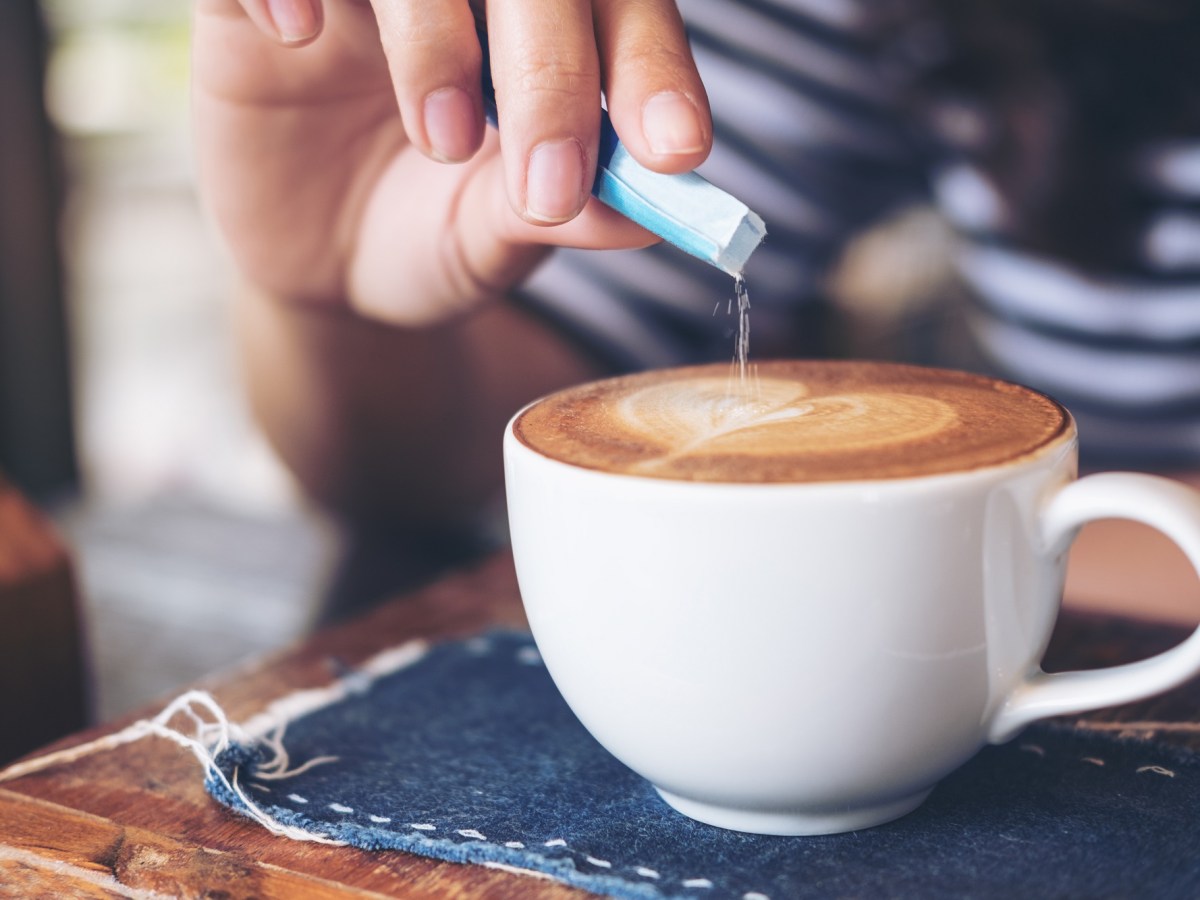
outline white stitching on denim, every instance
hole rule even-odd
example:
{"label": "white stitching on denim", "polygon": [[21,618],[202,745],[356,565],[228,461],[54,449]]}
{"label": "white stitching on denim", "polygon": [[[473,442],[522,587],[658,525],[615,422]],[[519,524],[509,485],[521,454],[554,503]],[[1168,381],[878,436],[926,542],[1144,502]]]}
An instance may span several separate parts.
{"label": "white stitching on denim", "polygon": [[493,649],[487,639],[483,637],[476,637],[464,642],[464,648],[473,655],[481,655],[489,652]]}
{"label": "white stitching on denim", "polygon": [[1148,772],[1173,778],[1176,777],[1176,773],[1169,769],[1156,765],[1148,765],[1137,768],[1136,772],[1140,774]]}
{"label": "white stitching on denim", "polygon": [[[1137,774],[1150,773],[1172,778],[1178,776],[1175,771],[1156,764],[1151,764],[1138,767],[1134,770]],[[1022,751],[1033,753],[1040,757],[1046,757],[1046,752],[1044,748],[1035,744],[1021,744],[1018,748]],[[1107,764],[1105,760],[1097,757],[1086,756],[1078,758],[1080,762],[1089,764],[1098,767],[1103,767]]]}
{"label": "white stitching on denim", "polygon": [[1163,731],[1189,733],[1200,732],[1200,722],[1142,721],[1120,721],[1116,722],[1085,720],[1077,720],[1075,726],[1089,730],[1103,731],[1134,732],[1154,732]]}
{"label": "white stitching on denim", "polygon": [[[206,696],[193,692],[175,701],[173,712],[187,714],[206,738],[217,728],[228,728],[231,732],[254,735],[272,753],[270,759],[256,770],[256,777],[264,779],[292,777],[315,765],[332,762],[333,758],[317,757],[291,769],[283,744],[283,726],[264,727],[265,716],[254,717],[258,729],[240,729],[221,718],[216,726],[202,719],[187,701],[203,706],[213,701]],[[178,733],[167,734],[155,727],[159,721],[143,723],[107,739],[53,754],[29,767],[15,766],[3,773],[8,778],[18,777],[26,772],[75,759],[95,750],[140,738],[152,733],[185,744],[186,738]],[[1100,722],[1078,721],[1079,728],[1132,734],[1158,731],[1192,733],[1200,731],[1200,723],[1148,721],[1136,722]],[[378,677],[416,660],[423,648],[406,647],[401,654],[380,654],[367,678]],[[611,861],[584,854],[569,847],[565,839],[557,838],[543,842],[546,848],[564,848],[578,859],[603,870],[615,868]],[[539,664],[541,660],[535,648],[526,646],[513,653],[513,662],[525,665]],[[1156,764],[1136,766],[1135,773],[1177,778],[1178,771]],[[689,889],[707,889],[715,886],[708,878],[696,877],[680,880],[681,887]],[[1018,744],[1018,750],[1044,758],[1049,755],[1045,747],[1035,743]],[[638,866],[627,869],[646,879],[659,880],[660,873],[648,867]],[[285,833],[295,839],[321,839],[325,836],[288,828]],[[473,828],[456,830],[461,837],[487,842],[486,836]],[[347,815],[356,812],[353,807],[332,801],[326,805],[332,811]],[[1077,762],[1104,768],[1107,760],[1092,756],[1079,756]],[[256,810],[242,792],[235,773],[231,782],[233,791],[250,807]],[[427,823],[410,823],[408,827],[421,832],[437,831],[437,826]],[[770,900],[766,894],[750,891],[742,895],[742,900]],[[309,804],[308,798],[292,792],[286,798],[295,804]],[[527,845],[520,841],[506,841],[502,846],[514,850],[525,850]],[[370,821],[379,824],[390,824],[392,818],[369,814]],[[250,781],[249,788],[271,794],[271,787]],[[485,645],[479,648],[482,652],[494,652],[497,648]],[[342,687],[350,689],[352,679],[343,678]]]}
{"label": "white stitching on denim", "polygon": [[516,655],[516,659],[520,664],[533,666],[542,664],[542,658],[536,647],[530,646],[526,646],[519,649]]}
{"label": "white stitching on denim", "polygon": [[[1119,723],[1103,723],[1079,722],[1079,726],[1101,730],[1173,730],[1190,731],[1200,729],[1200,724],[1192,723],[1137,722]],[[534,647],[520,648],[515,656],[516,661],[525,664],[534,664],[541,661]],[[1136,769],[1137,774],[1150,773],[1175,778],[1176,772],[1157,765],[1147,765]],[[692,878],[681,881],[683,887],[696,889],[713,888],[713,882],[705,878]],[[1019,750],[1044,758],[1048,754],[1043,746],[1032,743],[1018,744]],[[658,871],[644,866],[638,866],[632,869],[640,877],[655,880],[662,878]],[[456,833],[464,837],[486,841],[486,837],[474,829],[460,829]],[[611,868],[613,864],[609,861],[586,855],[584,859],[589,863],[600,868]],[[476,641],[469,649],[480,654],[494,649],[482,641]],[[567,842],[560,838],[544,841],[543,846],[547,848],[568,847]],[[742,895],[742,900],[769,900],[768,895],[752,891]],[[1080,757],[1081,762],[1100,767],[1106,766],[1105,760],[1095,757]],[[408,827],[422,831],[436,830],[436,825],[413,823]],[[509,841],[502,844],[507,848],[517,850],[527,848],[521,841]],[[288,796],[293,802],[304,803],[309,802],[295,793]],[[381,823],[391,821],[385,817],[370,815],[371,821]],[[330,807],[340,812],[348,809],[331,803]]]}

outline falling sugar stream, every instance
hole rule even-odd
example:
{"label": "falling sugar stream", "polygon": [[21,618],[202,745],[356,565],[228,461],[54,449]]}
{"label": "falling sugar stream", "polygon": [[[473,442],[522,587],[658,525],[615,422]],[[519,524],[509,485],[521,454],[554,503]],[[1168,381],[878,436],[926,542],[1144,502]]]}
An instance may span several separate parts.
{"label": "falling sugar stream", "polygon": [[749,348],[749,314],[750,304],[744,276],[737,275],[734,282],[738,319],[734,360],[740,384],[745,387],[747,376]]}
{"label": "falling sugar stream", "polygon": [[[749,365],[749,325],[750,303],[745,279],[743,275],[739,274],[734,277],[734,297],[727,301],[727,314],[734,315],[734,301],[736,300],[737,325],[734,334],[734,350],[728,383],[727,396],[748,398],[755,385],[756,377],[756,368]],[[720,307],[719,301],[713,312],[715,317]]]}

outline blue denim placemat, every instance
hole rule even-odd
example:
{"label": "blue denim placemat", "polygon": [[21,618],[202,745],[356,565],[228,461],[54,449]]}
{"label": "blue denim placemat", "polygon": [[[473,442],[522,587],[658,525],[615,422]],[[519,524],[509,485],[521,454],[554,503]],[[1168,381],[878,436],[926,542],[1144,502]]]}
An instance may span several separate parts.
{"label": "blue denim placemat", "polygon": [[[788,900],[813,897],[1200,897],[1200,756],[1159,744],[1097,736],[1054,726],[1037,726],[1009,745],[988,748],[938,787],[923,807],[899,821],[855,833],[810,838],[754,836],[692,822],[664,805],[649,785],[607,754],[583,729],[557,693],[528,635],[491,633],[475,639],[436,645],[408,665],[386,674],[352,673],[338,685],[342,698],[290,721],[284,738],[291,765],[328,755],[337,757],[284,780],[256,780],[255,765],[268,757],[262,746],[236,746],[219,757],[220,770],[232,778],[235,768],[247,797],[277,821],[369,849],[396,849],[458,862],[495,863],[537,871],[598,893],[631,898],[689,897]],[[244,810],[243,802],[212,777],[207,787],[223,803]]]}

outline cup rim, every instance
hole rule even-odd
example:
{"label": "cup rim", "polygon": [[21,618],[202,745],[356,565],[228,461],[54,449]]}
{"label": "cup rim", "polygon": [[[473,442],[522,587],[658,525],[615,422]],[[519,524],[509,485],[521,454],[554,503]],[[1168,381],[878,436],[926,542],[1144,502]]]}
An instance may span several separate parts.
{"label": "cup rim", "polygon": [[[839,489],[850,486],[881,488],[886,485],[928,484],[934,481],[962,481],[990,474],[1004,473],[1032,465],[1049,457],[1060,458],[1063,454],[1077,452],[1079,440],[1076,419],[1065,405],[1043,391],[1001,378],[944,367],[922,366],[884,361],[848,360],[812,360],[822,365],[861,364],[879,365],[899,369],[950,373],[957,376],[1013,386],[1049,401],[1063,413],[1063,423],[1060,429],[1041,443],[1013,457],[973,467],[914,474],[894,474],[875,477],[827,478],[813,480],[769,481],[696,480],[643,473],[617,472],[565,460],[546,454],[520,438],[516,432],[516,425],[523,415],[532,408],[564,392],[589,384],[602,384],[639,374],[618,375],[582,382],[543,395],[525,404],[510,417],[505,427],[503,448],[506,459],[513,452],[526,453],[550,466],[573,472],[588,473],[598,478],[652,485],[677,485],[690,491],[704,489],[765,491]],[[698,371],[717,368],[720,364],[664,367],[671,370]],[[774,362],[803,362],[808,360],[765,360],[768,364]]]}

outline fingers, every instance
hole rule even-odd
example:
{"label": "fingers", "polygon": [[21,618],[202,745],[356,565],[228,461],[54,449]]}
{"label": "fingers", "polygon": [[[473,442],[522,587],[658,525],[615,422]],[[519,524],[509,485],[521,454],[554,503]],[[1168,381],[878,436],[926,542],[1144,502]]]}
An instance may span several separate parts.
{"label": "fingers", "polygon": [[246,14],[265,35],[285,45],[300,46],[309,43],[320,34],[323,24],[323,8],[321,0],[238,0]]}
{"label": "fingers", "polygon": [[510,293],[546,255],[552,245],[605,249],[642,247],[659,239],[593,198],[573,221],[551,228],[533,225],[516,214],[509,203],[497,135],[490,131],[479,155],[462,167],[439,166],[416,152],[399,157],[383,172],[363,213],[348,271],[350,305],[360,314],[407,327],[428,326]]}
{"label": "fingers", "polygon": [[492,72],[495,83],[508,194],[513,209],[528,222],[545,225],[563,223],[575,217],[584,206],[595,178],[601,89],[599,62],[590,0],[525,0],[488,3],[488,27]]}
{"label": "fingers", "polygon": [[679,12],[673,0],[609,0],[596,4],[595,22],[605,76],[609,115],[622,142],[639,162],[655,171],[675,173],[690,171],[704,160],[712,146],[712,123],[706,94],[695,66]]}
{"label": "fingers", "polygon": [[497,90],[509,196],[514,209],[529,223],[558,224],[571,220],[584,208],[595,176],[601,77],[615,129],[634,157],[652,170],[674,173],[690,171],[702,162],[711,148],[712,126],[706,95],[690,53],[685,30],[674,0],[527,0],[488,4],[488,25],[493,75]]}
{"label": "fingers", "polygon": [[372,0],[405,128],[412,142],[427,155],[442,162],[460,162],[470,158],[480,147],[484,129],[480,82],[482,53],[476,35],[473,16],[466,0]]}
{"label": "fingers", "polygon": [[[500,116],[508,196],[513,209],[527,222],[544,225],[568,222],[583,209],[594,181],[602,81],[613,123],[624,144],[641,164],[661,172],[687,172],[702,162],[711,148],[712,128],[706,95],[690,54],[686,34],[674,0],[509,0],[488,3],[487,18],[492,67]],[[443,162],[464,162],[478,151],[484,135],[480,89],[481,50],[476,36],[474,16],[467,0],[371,0],[405,129],[411,142],[426,155]],[[323,22],[322,0],[237,0],[259,28],[285,44],[301,45],[318,36]]]}

